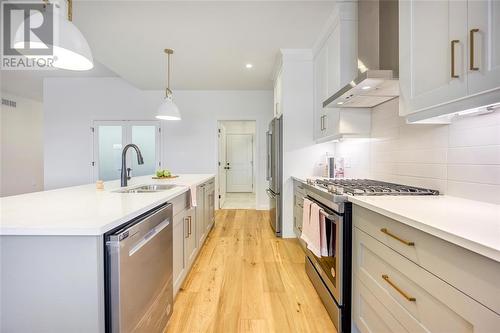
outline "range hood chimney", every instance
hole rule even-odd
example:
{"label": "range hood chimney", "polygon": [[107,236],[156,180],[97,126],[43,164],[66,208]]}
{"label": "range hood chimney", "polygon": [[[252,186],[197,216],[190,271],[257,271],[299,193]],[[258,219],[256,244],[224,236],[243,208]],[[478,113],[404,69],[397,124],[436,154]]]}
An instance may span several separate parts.
{"label": "range hood chimney", "polygon": [[399,96],[399,84],[398,80],[399,70],[399,60],[398,31],[399,27],[398,16],[398,0],[358,0],[358,31],[357,35],[358,51],[358,76],[323,102],[323,107],[338,108],[371,108]]}

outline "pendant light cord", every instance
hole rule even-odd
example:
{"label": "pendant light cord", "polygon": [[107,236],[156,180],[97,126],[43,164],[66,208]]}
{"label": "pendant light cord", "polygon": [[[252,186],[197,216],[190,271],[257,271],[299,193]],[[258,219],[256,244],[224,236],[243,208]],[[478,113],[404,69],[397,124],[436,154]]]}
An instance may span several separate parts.
{"label": "pendant light cord", "polygon": [[172,53],[173,55],[173,50],[169,49],[164,49],[165,53],[167,53],[167,80],[166,97],[170,97],[172,96],[172,92],[170,89],[170,84],[171,66],[171,62],[170,57]]}
{"label": "pendant light cord", "polygon": [[73,1],[71,0],[67,0],[68,10],[67,8],[68,21],[72,22]]}

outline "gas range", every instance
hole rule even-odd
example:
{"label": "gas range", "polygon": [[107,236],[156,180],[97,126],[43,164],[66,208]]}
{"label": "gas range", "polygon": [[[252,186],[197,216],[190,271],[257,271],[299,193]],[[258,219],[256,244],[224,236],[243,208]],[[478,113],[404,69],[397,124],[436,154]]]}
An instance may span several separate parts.
{"label": "gas range", "polygon": [[340,213],[343,212],[343,203],[347,202],[349,196],[380,196],[385,195],[402,196],[439,195],[439,191],[430,189],[379,181],[367,179],[336,179],[321,178],[317,179],[307,179],[306,188],[310,196]]}
{"label": "gas range", "polygon": [[329,193],[343,195],[343,194],[350,195],[379,196],[380,195],[438,195],[440,191],[416,187],[366,179],[315,179],[312,184],[321,188],[326,189]]}

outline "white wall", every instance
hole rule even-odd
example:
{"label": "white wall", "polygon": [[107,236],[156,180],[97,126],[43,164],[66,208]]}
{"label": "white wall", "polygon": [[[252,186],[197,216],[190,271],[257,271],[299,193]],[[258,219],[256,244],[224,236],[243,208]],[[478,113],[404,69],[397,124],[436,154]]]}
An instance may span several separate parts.
{"label": "white wall", "polygon": [[[46,189],[83,184],[92,182],[92,170],[90,166],[92,159],[92,136],[90,129],[93,120],[147,120],[154,119],[157,106],[162,102],[164,91],[141,91],[119,78],[51,78],[44,81],[45,173],[45,185]],[[265,180],[265,133],[272,115],[273,99],[271,91],[174,91],[174,99],[182,114],[182,120],[178,122],[162,122],[162,165],[176,173],[217,173],[217,120],[255,120],[257,129],[256,143],[258,151],[259,163],[257,167],[257,207],[263,209],[269,207],[265,191],[267,184]]]}
{"label": "white wall", "polygon": [[0,196],[7,196],[43,190],[43,146],[42,142],[43,138],[42,103],[8,93],[2,92],[1,94],[2,98],[8,99],[16,102],[16,108],[1,105],[1,177]]}
{"label": "white wall", "polygon": [[[258,209],[268,209],[269,203],[265,190],[268,184],[266,180],[266,132],[273,115],[273,91],[174,91],[175,101],[182,113],[183,120],[179,122],[164,122],[164,132],[167,136],[164,147],[165,165],[175,172],[186,173],[212,173],[217,174],[217,157],[218,153],[217,134],[218,120],[255,120],[256,130],[256,185],[256,200]],[[148,92],[148,100],[155,103],[163,97],[163,92]]]}
{"label": "white wall", "polygon": [[282,237],[295,237],[293,229],[293,183],[292,176],[301,177],[315,175],[317,163],[325,158],[326,152],[333,153],[334,147],[333,143],[315,144],[313,137],[313,69],[312,54],[310,50],[283,50],[282,73],[282,94],[283,126],[283,189],[282,193],[283,207],[282,217],[283,221]]}
{"label": "white wall", "polygon": [[365,177],[369,175],[374,179],[436,189],[445,194],[500,204],[500,112],[485,115],[462,118],[449,125],[408,125],[398,114],[398,100],[394,99],[373,109],[372,118],[371,140],[358,142],[354,141],[345,141],[336,145],[336,156],[342,156],[354,166],[346,169],[347,177]]}

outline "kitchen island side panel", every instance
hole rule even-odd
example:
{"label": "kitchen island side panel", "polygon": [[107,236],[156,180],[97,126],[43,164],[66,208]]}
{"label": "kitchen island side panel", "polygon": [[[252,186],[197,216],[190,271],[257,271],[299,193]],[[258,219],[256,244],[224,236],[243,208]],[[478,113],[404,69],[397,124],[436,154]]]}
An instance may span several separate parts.
{"label": "kitchen island side panel", "polygon": [[0,236],[0,289],[1,298],[0,331],[13,333],[20,332],[104,332],[104,257],[102,236]]}

